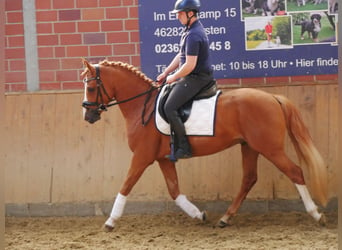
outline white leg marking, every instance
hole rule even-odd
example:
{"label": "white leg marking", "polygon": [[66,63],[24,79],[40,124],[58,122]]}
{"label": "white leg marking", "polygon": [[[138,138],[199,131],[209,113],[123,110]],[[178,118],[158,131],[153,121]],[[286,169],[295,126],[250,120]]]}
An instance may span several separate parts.
{"label": "white leg marking", "polygon": [[223,217],[222,216],[220,220],[226,223],[228,223],[228,221],[230,217],[231,216],[225,215]]}
{"label": "white leg marking", "polygon": [[301,185],[295,184],[296,187],[301,197],[305,207],[306,211],[317,221],[319,221],[322,215],[323,214],[318,213],[317,208],[310,195],[306,186],[307,185]]}
{"label": "white leg marking", "polygon": [[199,211],[199,209],[187,199],[185,195],[180,194],[176,199],[175,201],[177,206],[178,206],[187,214],[191,217],[193,218],[197,218],[201,220],[203,220],[203,213]]}
{"label": "white leg marking", "polygon": [[115,225],[115,220],[117,220],[122,216],[124,208],[126,203],[127,197],[118,193],[118,194],[113,205],[113,207],[110,216],[105,223],[107,226],[114,227]]}

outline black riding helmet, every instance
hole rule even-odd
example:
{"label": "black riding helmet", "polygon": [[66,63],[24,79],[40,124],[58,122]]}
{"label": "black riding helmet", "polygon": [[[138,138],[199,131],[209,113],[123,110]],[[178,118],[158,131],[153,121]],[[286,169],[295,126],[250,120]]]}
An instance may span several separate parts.
{"label": "black riding helmet", "polygon": [[190,11],[199,12],[200,7],[201,5],[200,0],[177,0],[174,7],[173,13],[177,13],[181,11],[189,12]]}
{"label": "black riding helmet", "polygon": [[[189,24],[192,18],[196,16],[199,11],[200,7],[200,0],[177,0],[174,7],[173,13],[177,13],[181,11],[187,12],[186,13],[187,19],[187,23],[185,26],[187,30],[189,28]],[[191,11],[195,12],[193,13],[195,14],[191,16],[190,17],[188,13]]]}

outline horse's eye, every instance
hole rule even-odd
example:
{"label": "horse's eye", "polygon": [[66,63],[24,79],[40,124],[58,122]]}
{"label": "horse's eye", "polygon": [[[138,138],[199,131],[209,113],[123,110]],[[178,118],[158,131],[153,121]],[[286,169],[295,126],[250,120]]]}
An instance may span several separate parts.
{"label": "horse's eye", "polygon": [[90,92],[94,92],[95,90],[95,88],[91,87],[87,87],[87,91]]}

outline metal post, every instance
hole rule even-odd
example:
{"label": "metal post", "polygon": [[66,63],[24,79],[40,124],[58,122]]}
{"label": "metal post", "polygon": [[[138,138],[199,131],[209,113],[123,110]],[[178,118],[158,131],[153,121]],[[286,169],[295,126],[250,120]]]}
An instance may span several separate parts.
{"label": "metal post", "polygon": [[25,52],[26,69],[26,73],[27,91],[35,91],[39,90],[39,72],[38,55],[37,42],[36,19],[36,14],[35,1],[29,0],[23,0],[23,12],[24,30]]}

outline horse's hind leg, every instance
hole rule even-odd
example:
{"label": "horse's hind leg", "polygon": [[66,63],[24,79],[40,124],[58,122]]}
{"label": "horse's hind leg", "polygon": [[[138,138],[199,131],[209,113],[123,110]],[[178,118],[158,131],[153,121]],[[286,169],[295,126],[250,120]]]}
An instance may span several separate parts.
{"label": "horse's hind leg", "polygon": [[240,190],[238,194],[234,199],[232,203],[227,210],[225,214],[219,221],[216,226],[223,227],[227,226],[230,218],[236,214],[239,208],[246,197],[248,193],[257,181],[257,161],[259,153],[252,149],[246,143],[241,146],[242,155],[243,171],[243,176]]}
{"label": "horse's hind leg", "polygon": [[325,218],[323,214],[319,213],[317,207],[311,197],[305,184],[304,176],[301,168],[295,164],[288,158],[283,150],[278,150],[271,153],[263,155],[269,160],[294,183],[300,195],[305,207],[306,211],[318,222],[323,225],[325,224]]}

